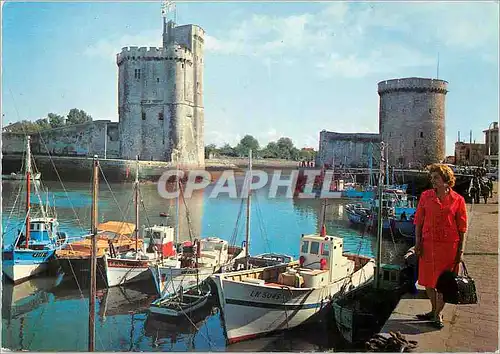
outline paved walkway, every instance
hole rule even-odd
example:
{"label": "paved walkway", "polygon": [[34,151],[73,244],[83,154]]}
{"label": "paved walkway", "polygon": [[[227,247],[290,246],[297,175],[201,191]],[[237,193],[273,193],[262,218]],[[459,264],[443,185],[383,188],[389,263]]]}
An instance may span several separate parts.
{"label": "paved walkway", "polygon": [[467,205],[469,216],[469,230],[467,235],[464,258],[470,276],[474,278],[479,298],[478,305],[453,305],[447,304],[443,312],[445,327],[440,330],[436,330],[427,323],[416,319],[415,314],[429,312],[430,304],[423,289],[419,289],[419,293],[414,296],[408,294],[402,299],[385,325],[381,332],[399,331],[409,339],[418,341],[417,352],[493,352],[499,349],[498,300],[498,204],[497,183],[495,183],[495,192],[493,200],[489,200],[487,204]]}

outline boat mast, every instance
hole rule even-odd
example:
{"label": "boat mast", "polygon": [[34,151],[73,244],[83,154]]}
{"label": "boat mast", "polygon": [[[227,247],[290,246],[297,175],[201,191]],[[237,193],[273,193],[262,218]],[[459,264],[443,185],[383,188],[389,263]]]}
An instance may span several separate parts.
{"label": "boat mast", "polygon": [[138,154],[136,157],[136,173],[134,186],[135,198],[134,197],[135,203],[135,241],[136,259],[138,259],[138,254],[139,248],[138,248],[139,226],[139,163]]}
{"label": "boat mast", "polygon": [[386,184],[388,185],[390,184],[389,177],[389,165],[388,160],[389,156],[388,151],[388,145],[386,149],[385,147],[385,161],[386,179]]}
{"label": "boat mast", "polygon": [[384,162],[387,164],[387,161],[384,161],[384,143],[382,141],[380,144],[380,162],[379,171],[378,194],[378,199],[379,203],[377,215],[377,245],[375,275],[375,283],[374,281],[375,288],[379,288],[380,274],[381,259],[382,253],[381,251],[382,247],[382,221],[382,210],[383,182],[384,178],[383,174],[384,168]]}
{"label": "boat mast", "polygon": [[95,344],[95,308],[96,288],[97,248],[97,229],[98,217],[97,208],[98,186],[98,176],[99,164],[96,154],[93,159],[93,181],[92,200],[91,223],[91,254],[90,265],[91,263],[90,276],[89,311],[89,330],[88,351],[93,353]]}
{"label": "boat mast", "polygon": [[250,148],[249,153],[249,169],[248,188],[246,218],[246,224],[245,255],[245,269],[248,269],[249,265],[249,258],[250,226],[251,204],[251,186],[253,178],[252,173],[252,151]]}
{"label": "boat mast", "polygon": [[369,184],[370,188],[374,183],[372,182],[373,166],[373,143],[370,143],[369,146]]}
{"label": "boat mast", "polygon": [[26,162],[26,226],[25,230],[26,236],[25,248],[29,248],[30,232],[30,190],[31,168],[31,157],[30,144],[31,138],[28,134],[27,139]]}

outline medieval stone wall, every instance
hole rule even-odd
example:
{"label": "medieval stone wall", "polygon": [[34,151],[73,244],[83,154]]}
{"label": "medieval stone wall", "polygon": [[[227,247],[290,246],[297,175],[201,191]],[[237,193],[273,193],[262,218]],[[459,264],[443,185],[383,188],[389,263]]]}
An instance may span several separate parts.
{"label": "medieval stone wall", "polygon": [[442,80],[419,78],[403,78],[383,81],[378,84],[378,93],[380,97],[379,112],[379,126],[381,138],[387,145],[390,165],[405,167],[412,167],[425,166],[431,163],[442,162],[445,157],[445,98],[447,91],[447,82]]}
{"label": "medieval stone wall", "polygon": [[[378,150],[378,145],[380,138],[378,134],[362,133],[337,133],[324,130],[320,132],[320,141],[316,164],[321,166],[325,164],[339,166],[343,165],[355,167],[368,167],[370,156],[377,156]],[[372,164],[378,163],[376,157],[372,159]]]}
{"label": "medieval stone wall", "polygon": [[[97,155],[104,158],[106,148],[106,157],[111,158],[115,158],[119,157],[119,136],[118,123],[109,121],[102,120],[82,124],[70,125],[64,127],[47,130],[37,134],[32,134],[31,147],[33,154],[64,156],[90,156]],[[3,154],[22,154],[26,149],[26,138],[24,134],[10,133],[2,133],[2,150]]]}

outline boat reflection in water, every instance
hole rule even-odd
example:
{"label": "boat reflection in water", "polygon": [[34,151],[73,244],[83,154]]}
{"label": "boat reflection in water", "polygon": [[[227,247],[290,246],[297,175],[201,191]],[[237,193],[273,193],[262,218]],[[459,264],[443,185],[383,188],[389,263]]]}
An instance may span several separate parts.
{"label": "boat reflection in water", "polygon": [[25,329],[30,326],[29,322],[30,320],[28,315],[32,312],[44,306],[50,302],[51,298],[48,290],[60,282],[61,277],[38,277],[30,279],[20,284],[15,285],[4,277],[2,283],[2,318],[3,322],[2,337],[2,347],[14,350],[30,350],[24,340],[25,334]]}

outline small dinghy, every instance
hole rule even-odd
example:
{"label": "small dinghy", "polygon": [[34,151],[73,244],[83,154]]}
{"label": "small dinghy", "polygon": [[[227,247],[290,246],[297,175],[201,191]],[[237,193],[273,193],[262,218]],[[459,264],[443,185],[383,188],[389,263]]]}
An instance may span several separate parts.
{"label": "small dinghy", "polygon": [[203,282],[199,285],[196,285],[187,289],[180,288],[179,291],[153,301],[150,306],[150,312],[155,314],[179,318],[189,315],[203,307],[207,304],[212,294],[210,286],[207,282]]}

